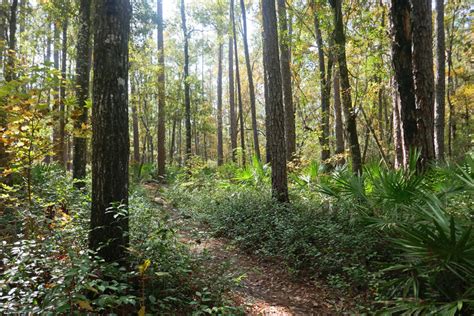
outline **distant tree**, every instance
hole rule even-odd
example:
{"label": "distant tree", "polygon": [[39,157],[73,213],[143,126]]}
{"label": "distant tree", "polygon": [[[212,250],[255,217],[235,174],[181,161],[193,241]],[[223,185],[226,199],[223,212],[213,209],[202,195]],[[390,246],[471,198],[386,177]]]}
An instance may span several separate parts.
{"label": "distant tree", "polygon": [[228,43],[228,73],[229,95],[229,109],[230,129],[231,149],[231,153],[232,161],[236,163],[237,136],[237,122],[235,110],[235,99],[234,76],[233,45],[233,37],[230,33]]}
{"label": "distant tree", "polygon": [[344,132],[344,128],[343,124],[341,102],[340,91],[339,72],[337,68],[334,73],[333,85],[334,105],[334,131],[336,143],[335,154],[338,155],[337,164],[344,164],[345,162],[343,155],[345,151]]}
{"label": "distant tree", "polygon": [[[90,30],[91,8],[91,0],[81,0],[79,10],[79,27],[76,54],[76,94],[77,104],[74,110],[74,127],[76,131],[73,141],[74,146],[73,151],[73,179],[84,179],[86,176],[87,152],[87,140],[83,133],[83,125],[87,125],[88,111],[86,101],[89,96],[89,84],[91,56],[90,55]],[[84,186],[84,181],[78,181],[76,185],[80,187]]]}
{"label": "distant tree", "polygon": [[222,72],[223,54],[223,44],[224,43],[220,42],[218,52],[218,67],[217,90],[217,161],[219,166],[224,163],[223,148],[223,120],[222,115],[223,117],[222,110],[222,76],[223,70]]}
{"label": "distant tree", "polygon": [[346,59],[345,40],[342,7],[342,0],[329,0],[334,12],[334,23],[335,27],[334,34],[334,38],[337,58],[339,69],[340,86],[342,91],[342,105],[346,114],[345,117],[345,121],[346,139],[349,145],[352,162],[352,170],[359,175],[362,171],[362,161],[358,137],[357,130],[356,113],[352,105],[351,93],[351,89]]}
{"label": "distant tree", "polygon": [[282,83],[280,67],[278,44],[278,34],[276,13],[274,0],[262,0],[263,30],[263,50],[265,70],[265,99],[268,121],[267,131],[269,139],[267,147],[270,152],[272,169],[272,194],[274,198],[281,202],[289,202],[288,191],[286,161],[286,151],[285,132],[284,109],[282,93]]}
{"label": "distant tree", "polygon": [[230,5],[231,18],[233,38],[233,44],[235,56],[235,67],[237,88],[238,98],[239,117],[240,129],[240,142],[242,154],[242,165],[246,164],[245,136],[244,118],[243,113],[242,95],[241,90],[240,71],[238,53],[237,38],[237,34],[235,25],[234,2],[235,1],[231,0]]}
{"label": "distant tree", "polygon": [[163,22],[163,7],[162,0],[157,0],[157,37],[158,59],[159,72],[158,77],[158,122],[157,131],[158,145],[157,143],[158,156],[157,167],[158,177],[163,178],[165,175],[166,151],[165,145],[166,141],[165,118],[166,120],[165,105],[165,70],[164,55]]}
{"label": "distant tree", "polygon": [[[317,44],[319,65],[321,98],[321,134],[320,138],[321,152],[321,160],[323,164],[330,158],[329,135],[329,117],[330,95],[330,91],[326,76],[326,72],[325,55],[323,45],[322,32],[321,32],[316,1],[314,1],[312,5],[313,5],[314,25],[316,37]],[[327,68],[328,74],[331,72],[331,69]]]}
{"label": "distant tree", "polygon": [[257,122],[256,105],[255,90],[254,85],[251,65],[248,45],[247,26],[246,11],[245,4],[244,0],[240,0],[241,13],[242,19],[242,30],[244,49],[245,59],[248,79],[250,103],[252,123],[253,138],[255,155],[260,162],[261,156],[259,145],[258,129]]}
{"label": "distant tree", "polygon": [[62,37],[61,60],[61,72],[60,95],[59,118],[59,141],[57,154],[58,160],[63,167],[66,167],[67,163],[66,136],[66,132],[65,128],[66,124],[66,106],[65,102],[66,98],[66,90],[67,86],[66,82],[67,68],[67,58],[68,36],[67,36],[69,20],[67,15],[68,13],[68,9],[65,5],[63,8],[65,17],[62,23]]}
{"label": "distant tree", "polygon": [[118,261],[124,263],[127,255],[129,223],[128,214],[117,208],[117,204],[128,206],[129,148],[128,112],[128,45],[131,10],[129,0],[117,0],[115,1],[95,1],[94,36],[94,77],[93,81],[92,146],[92,195],[91,228],[89,239],[89,247],[96,252],[108,262]]}

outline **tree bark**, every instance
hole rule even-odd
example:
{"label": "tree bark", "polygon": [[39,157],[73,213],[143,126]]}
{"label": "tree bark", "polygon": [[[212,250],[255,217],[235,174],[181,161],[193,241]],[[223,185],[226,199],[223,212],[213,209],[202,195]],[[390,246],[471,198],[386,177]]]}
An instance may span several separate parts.
{"label": "tree bark", "polygon": [[274,0],[262,0],[263,27],[264,39],[263,48],[264,54],[266,93],[265,93],[267,109],[268,123],[269,144],[268,148],[270,151],[272,170],[272,196],[280,202],[289,202],[287,179],[285,130],[284,109],[282,93],[282,80],[280,68],[278,39],[277,20]]}
{"label": "tree bark", "polygon": [[[91,0],[81,0],[79,11],[79,30],[76,53],[76,94],[77,104],[74,112],[74,127],[76,131],[76,135],[73,140],[73,179],[83,180],[86,176],[87,152],[87,139],[84,134],[83,125],[87,125],[88,111],[86,105],[86,101],[89,96],[89,81],[91,57],[90,52],[90,24],[91,4]],[[85,185],[83,181],[77,181],[77,186],[81,188]]]}
{"label": "tree bark", "polygon": [[444,0],[436,0],[436,27],[437,39],[436,43],[437,61],[436,91],[435,123],[435,152],[437,160],[444,160],[444,144],[445,122],[445,95],[446,91],[445,76],[445,41],[444,18]]}
{"label": "tree bark", "polygon": [[62,25],[62,40],[61,63],[61,73],[60,96],[59,121],[59,135],[58,156],[58,160],[64,168],[67,166],[66,134],[65,128],[66,122],[66,108],[65,104],[66,94],[66,82],[67,60],[67,38],[68,22],[68,18],[66,17]]}
{"label": "tree bark", "polygon": [[188,39],[189,41],[189,36],[186,23],[185,2],[184,0],[181,0],[181,4],[180,9],[181,14],[182,28],[184,39],[184,82],[185,104],[185,122],[186,144],[185,155],[184,159],[186,160],[191,157],[192,143],[191,120],[190,88],[189,77],[189,46]]}
{"label": "tree bark", "polygon": [[412,41],[411,12],[409,0],[392,0],[390,19],[391,23],[392,49],[392,62],[394,70],[395,83],[397,88],[399,99],[399,106],[401,130],[404,156],[402,165],[407,166],[409,160],[408,156],[410,151],[416,149],[418,145],[416,140],[417,134],[416,111],[416,107],[414,91],[414,84],[412,68]]}
{"label": "tree bark", "polygon": [[362,174],[362,161],[357,131],[356,114],[352,106],[351,93],[351,89],[346,59],[344,26],[343,24],[342,5],[342,0],[330,0],[334,13],[334,22],[335,28],[334,33],[334,37],[336,49],[336,54],[339,66],[340,86],[342,90],[342,105],[347,114],[345,117],[346,139],[348,140],[352,162],[352,171],[357,174]]}
{"label": "tree bark", "polygon": [[393,90],[392,94],[393,110],[393,134],[394,144],[395,158],[394,165],[397,170],[404,165],[403,152],[402,123],[401,125],[400,110],[400,98],[397,91],[395,82],[393,79]]}
{"label": "tree bark", "polygon": [[433,61],[432,38],[432,21],[431,0],[410,0],[412,9],[412,37],[414,88],[417,113],[417,141],[420,151],[419,169],[425,169],[428,163],[435,158],[434,145],[434,82]]}
{"label": "tree bark", "polygon": [[[330,158],[329,135],[329,115],[330,93],[328,83],[326,78],[325,57],[324,53],[323,44],[322,34],[320,29],[319,22],[318,13],[316,9],[316,4],[317,3],[313,2],[314,25],[318,49],[319,71],[320,75],[321,105],[321,135],[319,138],[321,149],[321,163],[325,164],[326,161]],[[329,66],[327,71],[330,72]]]}
{"label": "tree bark", "polygon": [[252,126],[254,149],[256,158],[260,161],[261,160],[261,156],[259,144],[257,119],[255,91],[251,66],[249,52],[247,34],[247,24],[245,3],[244,0],[240,0],[241,13],[242,17],[243,33],[243,39],[245,59],[248,78],[249,92],[250,104],[251,112]]}
{"label": "tree bark", "polygon": [[218,63],[218,67],[217,90],[217,157],[217,161],[219,166],[224,163],[223,148],[223,136],[222,101],[222,72],[223,48],[223,44],[219,42]]}
{"label": "tree bark", "polygon": [[[56,162],[60,162],[60,128],[59,124],[60,110],[60,101],[61,81],[55,88],[53,110],[54,114],[53,131],[53,160]],[[60,26],[58,22],[54,22],[54,44],[53,61],[54,65],[54,69],[58,72],[60,71],[60,50],[59,50],[61,39],[61,35]]]}
{"label": "tree bark", "polygon": [[237,36],[235,24],[234,7],[234,1],[232,0],[230,2],[230,8],[233,38],[233,43],[235,58],[235,67],[237,87],[238,99],[239,116],[240,130],[240,141],[242,157],[242,165],[245,166],[246,164],[245,135],[245,129],[243,117],[243,106],[242,102],[241,89],[240,74],[238,53],[237,40]]}
{"label": "tree bark", "polygon": [[294,156],[296,152],[295,116],[294,114],[290,63],[291,63],[290,48],[290,38],[288,30],[288,21],[285,0],[278,0],[278,11],[280,35],[279,39],[280,47],[280,62],[282,82],[284,106],[286,149],[287,160],[290,161]]}
{"label": "tree bark", "polygon": [[234,75],[233,64],[234,66],[233,57],[233,41],[232,36],[229,36],[228,57],[228,64],[229,62],[228,70],[229,92],[229,103],[230,127],[231,149],[231,153],[232,161],[236,163],[237,134],[237,122],[235,110],[235,102]]}
{"label": "tree bark", "polygon": [[136,100],[136,92],[135,83],[133,79],[132,79],[130,85],[131,83],[131,99],[132,119],[133,141],[133,163],[135,164],[139,164],[140,162],[140,146],[139,125]]}
{"label": "tree bark", "polygon": [[169,164],[172,165],[173,163],[175,148],[176,127],[177,123],[177,119],[175,118],[173,118],[173,122],[171,135],[170,139],[169,156]]}
{"label": "tree bark", "polygon": [[344,129],[342,117],[342,113],[340,91],[340,87],[338,67],[334,73],[334,84],[333,82],[334,90],[334,125],[336,142],[336,146],[335,153],[337,157],[336,162],[338,165],[342,165],[345,163],[344,154],[345,149],[344,138]]}
{"label": "tree bark", "polygon": [[116,203],[127,206],[128,202],[129,137],[128,122],[128,44],[130,24],[131,8],[129,0],[118,0],[114,1],[95,1],[94,63],[92,127],[93,131],[92,146],[93,151],[92,160],[92,195],[91,228],[89,239],[89,247],[96,252],[108,262],[118,262],[124,264],[127,256],[129,221],[127,214],[117,208]]}
{"label": "tree bark", "polygon": [[164,178],[165,174],[166,154],[166,149],[165,147],[166,141],[165,118],[166,120],[165,105],[165,76],[164,49],[163,26],[163,7],[162,0],[157,0],[157,37],[158,59],[159,72],[158,77],[158,123],[157,130],[158,136],[157,149],[157,170],[159,178]]}
{"label": "tree bark", "polygon": [[17,25],[17,18],[18,0],[12,0],[12,3],[10,7],[9,26],[9,37],[7,59],[7,63],[5,69],[5,82],[9,82],[15,79],[15,69],[16,51],[17,35],[16,37]]}

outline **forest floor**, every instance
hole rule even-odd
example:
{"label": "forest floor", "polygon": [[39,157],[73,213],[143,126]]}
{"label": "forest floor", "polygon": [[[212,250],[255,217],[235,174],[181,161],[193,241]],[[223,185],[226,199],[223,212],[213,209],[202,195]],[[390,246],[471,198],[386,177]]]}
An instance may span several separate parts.
{"label": "forest floor", "polygon": [[231,240],[223,238],[216,238],[212,236],[210,228],[196,220],[191,216],[175,208],[160,195],[158,184],[149,183],[145,186],[152,200],[163,208],[169,215],[177,231],[180,241],[188,245],[192,254],[198,256],[205,254],[207,260],[203,261],[206,266],[204,271],[219,271],[218,267],[225,266],[228,270],[226,274],[236,276],[239,280],[238,284],[227,295],[234,304],[243,308],[247,315],[330,315],[347,313],[354,308],[355,302],[347,297],[342,297],[321,280],[302,280],[291,275],[285,265],[275,260],[266,260],[251,254],[243,252],[233,245]]}

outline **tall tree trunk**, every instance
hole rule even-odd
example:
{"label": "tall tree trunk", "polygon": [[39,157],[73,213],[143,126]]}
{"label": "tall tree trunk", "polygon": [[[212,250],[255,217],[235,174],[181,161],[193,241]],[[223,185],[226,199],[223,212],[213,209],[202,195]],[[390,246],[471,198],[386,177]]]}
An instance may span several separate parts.
{"label": "tall tree trunk", "polygon": [[282,80],[280,68],[278,40],[277,20],[274,0],[262,0],[262,4],[264,43],[263,48],[264,54],[266,93],[265,93],[268,112],[266,114],[269,119],[268,134],[270,142],[268,148],[270,151],[272,170],[272,196],[277,200],[281,202],[289,202],[287,179],[285,130],[284,109],[282,93]]}
{"label": "tall tree trunk", "polygon": [[165,108],[165,76],[164,49],[163,26],[163,7],[162,0],[157,0],[157,37],[158,59],[159,72],[158,77],[158,123],[157,130],[158,134],[157,153],[158,157],[157,161],[158,177],[162,178],[165,176],[166,150],[165,146],[166,140],[165,121],[166,117]]}
{"label": "tall tree trunk", "polygon": [[280,47],[280,61],[282,84],[283,92],[285,127],[286,149],[287,160],[290,161],[294,156],[296,152],[295,116],[294,114],[291,75],[291,70],[290,65],[291,61],[290,50],[290,38],[288,30],[288,21],[286,9],[286,0],[278,0],[278,11],[280,35],[279,39]]}
{"label": "tall tree trunk", "polygon": [[224,163],[223,148],[223,132],[222,109],[222,72],[223,48],[223,44],[219,42],[218,63],[218,67],[217,90],[217,157],[217,161],[219,166]]}
{"label": "tall tree trunk", "polygon": [[[7,60],[4,66],[5,77],[5,81],[9,82],[15,79],[15,60],[16,38],[16,21],[18,1],[16,0],[12,0],[12,3],[10,7],[9,25],[9,29],[10,35],[8,45]],[[7,167],[9,158],[8,157],[8,153],[6,152],[4,143],[0,141],[0,178],[3,172]],[[5,127],[8,121],[8,113],[2,109],[0,109],[0,125],[3,129]],[[5,100],[0,100],[2,107]],[[6,130],[0,130],[2,133]],[[1,17],[2,19],[5,17]]]}
{"label": "tall tree trunk", "polygon": [[[3,70],[4,64],[4,52],[7,45],[7,38],[6,34],[8,18],[7,7],[7,0],[1,0],[0,5],[0,68],[2,68]],[[0,77],[1,80],[4,77]]]}
{"label": "tall tree trunk", "polygon": [[247,25],[245,4],[244,0],[240,0],[241,13],[242,17],[243,33],[242,31],[243,37],[244,50],[248,81],[249,89],[249,93],[251,112],[252,125],[253,137],[254,149],[256,158],[260,161],[261,159],[261,155],[259,145],[258,131],[256,109],[256,104],[255,91],[249,53],[247,34]]}
{"label": "tall tree trunk", "polygon": [[12,0],[12,3],[10,7],[9,26],[9,34],[8,51],[7,56],[8,54],[7,63],[5,69],[5,82],[9,82],[15,79],[15,69],[16,51],[17,35],[16,37],[17,25],[17,18],[18,0]]}
{"label": "tall tree trunk", "polygon": [[[319,138],[321,149],[321,162],[324,164],[330,158],[329,135],[329,115],[330,93],[326,76],[325,62],[325,58],[323,46],[323,41],[319,23],[318,13],[316,9],[316,2],[313,2],[313,6],[314,24],[315,30],[318,49],[319,68],[320,78],[321,102],[321,135]],[[330,72],[329,66],[327,71]]]}
{"label": "tall tree trunk", "polygon": [[232,0],[230,2],[230,8],[233,38],[233,44],[235,56],[235,66],[237,87],[238,99],[239,116],[240,128],[240,142],[242,154],[242,165],[246,166],[246,161],[245,138],[245,132],[243,110],[242,98],[241,93],[241,87],[240,76],[239,63],[237,41],[237,36],[235,24],[234,7],[234,1]]}
{"label": "tall tree trunk", "polygon": [[60,97],[59,122],[59,132],[58,159],[64,168],[67,163],[66,136],[65,126],[66,124],[66,108],[65,104],[66,94],[66,82],[67,60],[67,38],[68,22],[68,18],[66,17],[62,25],[62,40],[61,63],[61,74]]}
{"label": "tall tree trunk", "polygon": [[447,51],[448,73],[448,83],[447,96],[449,111],[448,126],[449,124],[448,143],[448,153],[451,158],[452,156],[452,152],[453,142],[456,137],[456,123],[454,118],[455,116],[455,110],[454,105],[451,99],[451,96],[454,95],[455,89],[454,90],[453,67],[452,57],[453,53],[454,32],[455,16],[453,13],[451,26],[448,29],[449,47]]}
{"label": "tall tree trunk", "polygon": [[140,162],[140,152],[139,125],[136,100],[135,92],[136,94],[135,83],[133,79],[132,79],[130,85],[131,83],[131,99],[132,119],[133,141],[133,163],[135,164],[139,164]]}
{"label": "tall tree trunk", "polygon": [[128,217],[115,203],[127,206],[128,202],[129,137],[128,122],[128,44],[130,24],[131,8],[129,0],[117,0],[115,1],[99,1],[95,2],[94,64],[92,129],[93,133],[92,144],[93,153],[92,158],[92,195],[91,228],[89,239],[89,247],[96,252],[108,262],[118,261],[124,265],[127,256],[129,221]]}
{"label": "tall tree trunk", "polygon": [[173,122],[171,135],[170,139],[169,156],[169,164],[172,165],[173,163],[175,147],[175,143],[177,119],[173,117]]}
{"label": "tall tree trunk", "polygon": [[342,90],[342,105],[347,113],[349,115],[345,115],[346,126],[346,139],[348,139],[352,162],[352,171],[357,174],[362,174],[362,164],[361,155],[357,131],[356,114],[352,106],[351,93],[351,88],[346,60],[345,39],[342,10],[342,0],[330,0],[334,13],[334,25],[335,23],[334,37],[339,68],[340,82],[340,86]]}
{"label": "tall tree trunk", "polygon": [[[53,133],[53,150],[54,154],[53,158],[55,162],[60,162],[61,157],[60,152],[60,126],[59,122],[60,114],[60,102],[61,82],[55,87],[53,110],[54,114]],[[58,73],[60,70],[60,48],[61,36],[60,25],[57,20],[54,24],[54,49],[53,58],[54,68]]]}
{"label": "tall tree trunk", "polygon": [[340,90],[339,73],[338,68],[336,68],[334,74],[334,125],[336,144],[335,154],[337,155],[337,164],[341,165],[345,163],[344,154],[345,149],[344,138],[344,129],[342,117],[341,99],[340,94]]}
{"label": "tall tree trunk", "polygon": [[445,41],[444,18],[444,0],[436,0],[436,29],[437,39],[436,43],[437,61],[436,94],[435,121],[435,153],[438,160],[444,160],[444,142],[445,120],[445,93],[446,89],[445,82]]}
{"label": "tall tree trunk", "polygon": [[400,98],[397,91],[395,82],[393,82],[393,90],[392,94],[393,110],[393,136],[394,142],[395,160],[394,165],[397,170],[404,165],[403,152],[402,126],[401,122],[400,113]]}
{"label": "tall tree trunk", "polygon": [[[87,123],[88,111],[86,105],[86,101],[89,95],[89,79],[91,58],[90,53],[90,24],[91,4],[91,0],[81,0],[79,11],[79,30],[76,53],[76,94],[77,104],[74,115],[74,127],[76,131],[76,135],[73,140],[73,178],[81,180],[86,177],[87,151],[87,139],[84,134],[83,128]],[[84,187],[83,181],[76,182],[78,187]]]}
{"label": "tall tree trunk", "polygon": [[186,23],[185,2],[181,0],[181,4],[180,9],[181,14],[182,28],[184,39],[184,82],[185,104],[185,119],[186,141],[186,150],[185,161],[191,156],[192,143],[191,122],[191,113],[190,94],[189,71],[189,43],[188,45],[189,36]]}
{"label": "tall tree trunk", "polygon": [[230,131],[231,145],[231,153],[232,161],[236,163],[237,134],[237,122],[235,110],[235,94],[234,96],[235,91],[234,87],[233,52],[233,41],[232,36],[229,36],[228,57],[229,67],[228,65],[229,95]]}
{"label": "tall tree trunk", "polygon": [[414,91],[414,84],[412,68],[412,41],[411,12],[409,0],[392,0],[390,19],[391,20],[392,52],[392,62],[394,69],[394,75],[400,103],[399,106],[401,129],[403,140],[403,163],[406,167],[409,160],[408,156],[409,151],[417,148],[417,144],[416,137],[417,133],[416,112],[416,107]]}
{"label": "tall tree trunk", "polygon": [[416,106],[418,115],[417,118],[417,139],[421,153],[421,158],[418,166],[422,169],[426,168],[427,164],[435,158],[434,145],[434,82],[433,61],[432,38],[432,21],[431,0],[410,0],[412,8],[412,30],[413,64],[414,86]]}
{"label": "tall tree trunk", "polygon": [[182,166],[183,162],[182,147],[182,118],[179,119],[178,137],[178,147],[177,145],[178,161],[179,165]]}

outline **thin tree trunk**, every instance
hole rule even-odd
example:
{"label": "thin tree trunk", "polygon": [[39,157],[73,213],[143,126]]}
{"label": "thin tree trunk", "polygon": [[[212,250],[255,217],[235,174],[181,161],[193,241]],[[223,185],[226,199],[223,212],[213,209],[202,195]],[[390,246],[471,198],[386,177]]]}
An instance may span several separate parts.
{"label": "thin tree trunk", "polygon": [[286,8],[286,0],[278,0],[278,11],[280,35],[279,39],[280,47],[280,62],[282,82],[284,106],[285,129],[286,147],[286,152],[287,160],[290,161],[294,156],[296,152],[295,116],[294,114],[291,78],[291,70],[290,65],[291,61],[290,50],[290,38],[288,34],[288,22]]}
{"label": "thin tree trunk", "polygon": [[131,99],[132,119],[133,141],[133,163],[137,165],[140,161],[140,149],[139,130],[139,126],[137,108],[136,99],[135,92],[136,94],[135,84],[134,80],[131,80]]}
{"label": "thin tree trunk", "polygon": [[447,51],[448,73],[448,81],[447,98],[449,110],[449,115],[448,122],[449,126],[448,141],[448,153],[451,158],[453,154],[452,150],[453,144],[456,137],[456,132],[455,111],[454,104],[452,103],[451,96],[454,95],[455,89],[454,90],[453,70],[453,66],[452,57],[453,53],[454,31],[455,19],[457,10],[454,10],[452,18],[451,26],[448,30],[449,43],[449,47]]}
{"label": "thin tree trunk", "polygon": [[245,166],[246,164],[245,135],[245,129],[243,117],[243,106],[242,102],[241,89],[240,74],[238,53],[237,40],[237,36],[235,24],[234,7],[234,1],[230,0],[230,10],[232,27],[233,39],[233,45],[235,57],[235,67],[237,87],[238,99],[239,116],[240,128],[240,141],[242,156],[242,165]]}
{"label": "thin tree trunk", "polygon": [[[60,115],[60,100],[61,82],[56,86],[56,90],[54,94],[54,99],[53,110],[54,114],[53,135],[53,149],[54,154],[53,158],[55,162],[59,162],[61,157],[60,154],[60,128],[59,124],[58,119]],[[54,23],[54,51],[53,56],[54,68],[58,73],[60,70],[60,52],[59,47],[61,39],[61,34],[60,29],[58,23]]]}
{"label": "thin tree trunk", "polygon": [[404,165],[403,158],[403,146],[402,129],[400,115],[400,98],[397,91],[395,82],[393,82],[393,90],[392,94],[393,104],[393,136],[394,142],[395,160],[394,165],[397,170]]}
{"label": "thin tree trunk", "polygon": [[163,7],[162,0],[157,0],[157,37],[158,59],[159,72],[158,77],[158,119],[157,134],[158,132],[157,153],[158,157],[157,162],[157,169],[158,177],[164,178],[165,174],[166,154],[166,150],[165,146],[166,142],[166,135],[165,124],[166,120],[165,105],[165,76],[164,49],[163,26]]}
{"label": "thin tree trunk", "polygon": [[237,135],[237,121],[235,111],[235,94],[234,96],[235,91],[234,87],[233,54],[233,41],[232,36],[229,36],[228,56],[229,68],[228,66],[229,94],[229,103],[230,125],[231,151],[232,162],[236,162]]}
{"label": "thin tree trunk", "polygon": [[62,41],[61,64],[61,74],[60,97],[59,122],[59,132],[58,159],[64,168],[67,164],[66,135],[65,127],[66,123],[66,107],[65,103],[66,95],[66,82],[67,60],[67,39],[68,21],[67,16],[62,25]]}
{"label": "thin tree trunk", "polygon": [[266,114],[269,119],[268,134],[270,142],[268,148],[270,151],[272,170],[272,196],[277,200],[281,202],[289,202],[288,191],[286,161],[286,153],[284,109],[282,93],[282,82],[279,57],[277,20],[274,0],[262,0],[263,27],[264,33],[264,43],[263,47],[265,63],[266,102],[268,111]]}
{"label": "thin tree trunk", "polygon": [[178,148],[177,146],[178,153],[179,165],[182,166],[183,164],[182,146],[182,120],[180,117],[179,121],[178,138]]}
{"label": "thin tree trunk", "polygon": [[436,27],[437,39],[436,43],[437,59],[436,95],[435,120],[435,148],[436,158],[439,160],[444,160],[444,142],[445,120],[445,95],[446,91],[445,80],[445,41],[444,18],[444,0],[436,0]]}
{"label": "thin tree trunk", "polygon": [[[91,4],[90,0],[81,0],[79,11],[79,30],[76,53],[76,93],[77,105],[75,111],[78,115],[74,120],[74,127],[76,131],[73,141],[73,179],[83,180],[86,176],[87,152],[87,139],[84,134],[83,127],[87,124],[88,110],[86,106],[86,101],[89,97],[90,67],[91,62],[90,49],[90,24]],[[78,187],[82,188],[85,185],[83,181],[76,182]]]}
{"label": "thin tree trunk", "polygon": [[[319,138],[321,149],[321,163],[325,164],[330,157],[329,136],[329,115],[330,91],[328,88],[328,84],[326,76],[325,62],[325,58],[323,46],[323,41],[321,32],[319,24],[318,12],[316,10],[316,4],[317,3],[313,2],[314,25],[318,49],[319,69],[320,78],[321,102],[321,135]],[[328,73],[330,70],[328,66]]]}
{"label": "thin tree trunk", "polygon": [[342,106],[348,115],[345,115],[346,126],[346,139],[348,139],[352,162],[352,169],[355,174],[362,174],[362,164],[361,155],[357,131],[356,114],[352,106],[351,93],[351,88],[346,60],[345,39],[342,10],[342,0],[332,0],[331,3],[334,13],[334,22],[335,26],[334,37],[339,68],[340,84],[342,91]]}
{"label": "thin tree trunk", "polygon": [[217,161],[219,166],[224,163],[223,148],[223,133],[222,110],[222,72],[223,48],[223,44],[219,43],[218,61],[217,96],[217,157]]}
{"label": "thin tree trunk", "polygon": [[185,104],[185,119],[186,141],[186,151],[185,160],[191,157],[192,143],[191,120],[190,88],[189,77],[189,43],[188,45],[189,36],[186,23],[185,5],[185,1],[181,0],[181,4],[180,9],[181,14],[182,28],[184,39],[184,82]]}
{"label": "thin tree trunk", "polygon": [[9,34],[8,51],[7,56],[8,54],[7,63],[5,69],[5,82],[9,82],[15,79],[15,70],[16,50],[17,38],[16,34],[17,28],[17,18],[18,0],[12,0],[12,3],[10,7],[9,26]]}
{"label": "thin tree trunk", "polygon": [[434,81],[433,62],[432,39],[432,21],[431,0],[410,0],[412,8],[412,36],[414,88],[416,105],[418,115],[417,118],[417,139],[421,153],[421,158],[419,162],[419,168],[425,169],[428,163],[435,158],[434,143]]}
{"label": "thin tree trunk", "polygon": [[240,0],[240,4],[242,17],[243,31],[243,38],[245,59],[247,72],[249,89],[249,93],[251,112],[252,126],[254,149],[256,158],[260,161],[261,160],[261,156],[259,144],[256,106],[255,90],[254,85],[251,65],[250,60],[248,44],[247,35],[247,25],[245,4],[244,0]]}
{"label": "thin tree trunk", "polygon": [[344,129],[342,117],[342,110],[341,106],[340,89],[339,76],[338,67],[334,73],[334,85],[333,83],[334,89],[334,126],[336,142],[336,148],[335,153],[337,157],[336,161],[338,165],[342,165],[345,163],[344,154],[345,149],[344,138]]}
{"label": "thin tree trunk", "polygon": [[[4,55],[4,51],[6,44],[7,39],[6,34],[7,25],[8,19],[7,6],[8,8],[7,0],[1,0],[0,5],[0,41],[1,45],[0,50],[0,68],[4,69],[3,68],[4,66],[3,59]],[[0,79],[4,79],[1,76]]]}
{"label": "thin tree trunk", "polygon": [[128,45],[130,24],[131,8],[129,0],[119,0],[115,1],[95,1],[94,65],[92,130],[93,134],[92,143],[93,152],[92,159],[92,195],[91,228],[89,238],[89,247],[108,262],[118,262],[125,265],[129,240],[129,218],[115,203],[127,206],[128,202],[129,137],[128,122]]}
{"label": "thin tree trunk", "polygon": [[174,155],[175,147],[175,142],[176,128],[177,122],[176,118],[173,118],[173,122],[172,129],[169,153],[169,163],[170,165],[173,164]]}

